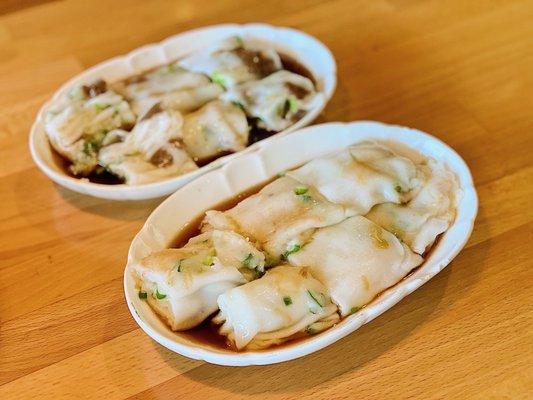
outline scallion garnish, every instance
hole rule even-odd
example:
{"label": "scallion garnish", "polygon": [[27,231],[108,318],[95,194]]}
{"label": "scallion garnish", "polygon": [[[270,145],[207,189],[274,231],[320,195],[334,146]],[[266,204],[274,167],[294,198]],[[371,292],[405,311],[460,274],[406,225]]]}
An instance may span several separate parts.
{"label": "scallion garnish", "polygon": [[139,299],[143,300],[147,299],[147,292],[141,291],[138,292]]}
{"label": "scallion garnish", "polygon": [[307,290],[307,292],[314,302],[320,306],[321,308],[324,307],[325,303],[325,299],[323,294],[321,293],[317,293],[311,290]]}
{"label": "scallion garnish", "polygon": [[159,292],[158,288],[156,288],[156,297],[158,300],[162,300],[162,299],[166,298],[166,294],[163,294]]}
{"label": "scallion garnish", "polygon": [[244,47],[244,42],[242,38],[243,37],[241,37],[237,35],[236,34],[235,39],[237,42],[239,47]]}
{"label": "scallion garnish", "polygon": [[317,332],[316,330],[309,325],[307,327],[306,325],[305,332],[308,333],[310,335],[316,334]]}
{"label": "scallion garnish", "polygon": [[96,104],[95,102],[94,107],[97,111],[101,111],[107,108],[108,107],[109,107],[108,105],[97,103]]}
{"label": "scallion garnish", "polygon": [[400,185],[396,185],[394,189],[395,189],[396,192],[401,193],[402,193],[402,187]]}
{"label": "scallion garnish", "polygon": [[308,187],[303,186],[299,186],[295,188],[294,189],[294,193],[297,195],[303,195],[307,193],[308,191]]}
{"label": "scallion garnish", "polygon": [[210,266],[213,265],[213,256],[211,255],[207,256],[202,262],[202,264],[206,266]]}
{"label": "scallion garnish", "polygon": [[288,257],[292,254],[297,252],[301,249],[301,245],[299,244],[295,244],[285,251],[282,256],[283,256],[284,259],[288,259]]}
{"label": "scallion garnish", "polygon": [[295,99],[293,97],[289,97],[287,100],[289,107],[289,111],[292,112],[296,112],[297,110],[297,103]]}
{"label": "scallion garnish", "polygon": [[232,101],[232,104],[236,106],[242,110],[243,111],[245,111],[245,107],[244,106],[241,102],[237,101]]}
{"label": "scallion garnish", "polygon": [[352,307],[350,311],[350,314],[353,314],[357,312],[362,308],[360,307]]}
{"label": "scallion garnish", "polygon": [[217,71],[215,71],[210,77],[213,83],[219,84],[221,86],[225,89],[226,87],[225,76],[224,78],[223,74]]}
{"label": "scallion garnish", "polygon": [[254,262],[254,258],[252,253],[249,253],[243,260],[242,262],[246,267],[250,269],[254,269],[255,267]]}
{"label": "scallion garnish", "polygon": [[287,306],[291,305],[292,304],[292,300],[290,296],[284,296],[283,299],[284,304]]}

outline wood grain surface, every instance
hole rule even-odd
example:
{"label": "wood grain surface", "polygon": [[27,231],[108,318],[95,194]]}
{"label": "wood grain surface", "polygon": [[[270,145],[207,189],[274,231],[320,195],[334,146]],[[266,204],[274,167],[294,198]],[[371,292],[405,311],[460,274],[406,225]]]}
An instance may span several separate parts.
{"label": "wood grain surface", "polygon": [[[0,0],[0,399],[227,399],[248,398],[303,399],[413,398],[430,399],[533,399],[533,206],[533,2],[516,0],[426,1],[419,0],[251,1],[74,1]],[[130,316],[123,298],[122,277],[129,242],[160,200],[130,203],[111,202],[79,195],[52,184],[32,163],[27,144],[28,132],[38,108],[62,82],[97,62],[189,29],[215,23],[256,21],[295,27],[316,36],[332,50],[338,62],[338,89],[318,122],[372,119],[415,127],[434,134],[457,150],[471,167],[480,199],[480,209],[472,239],[448,268],[388,312],[338,343],[303,359],[265,367],[230,368],[211,365],[181,357],[156,344],[140,330]]]}

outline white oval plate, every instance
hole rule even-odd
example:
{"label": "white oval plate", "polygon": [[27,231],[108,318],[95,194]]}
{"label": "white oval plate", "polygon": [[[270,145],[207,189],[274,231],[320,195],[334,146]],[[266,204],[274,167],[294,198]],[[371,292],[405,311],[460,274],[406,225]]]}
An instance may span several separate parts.
{"label": "white oval plate", "polygon": [[[477,196],[468,167],[457,153],[441,141],[425,133],[413,129],[363,121],[350,123],[328,123],[305,128],[291,134],[265,143],[256,150],[231,161],[219,169],[208,173],[177,191],[154,210],[131,244],[124,276],[124,285],[127,304],[135,320],[144,331],[157,342],[171,350],[188,357],[222,365],[240,366],[270,364],[294,359],[316,351],[344,337],[378,316],[441,271],[458,253],[466,243],[471,233],[477,211]],[[152,311],[147,303],[139,299],[129,265],[153,252],[161,250],[169,246],[180,230],[207,210],[269,179],[278,173],[298,166],[310,160],[341,149],[358,142],[372,139],[382,141],[394,141],[399,152],[405,154],[409,151],[401,148],[405,145],[421,154],[442,161],[456,174],[462,194],[458,200],[456,220],[442,236],[421,267],[398,284],[384,292],[360,311],[346,318],[333,328],[303,341],[270,350],[244,352],[238,353],[193,342],[178,333],[172,332]]]}
{"label": "white oval plate", "polygon": [[[54,160],[51,148],[43,128],[44,116],[49,107],[74,85],[85,83],[98,78],[113,82],[142,72],[146,70],[175,60],[223,39],[237,35],[262,41],[271,46],[280,53],[290,56],[306,67],[312,74],[315,79],[320,98],[315,107],[307,112],[304,117],[288,128],[272,136],[281,136],[311,123],[323,109],[333,94],[336,84],[336,63],[330,51],[323,44],[313,37],[293,29],[276,27],[264,24],[248,24],[244,25],[224,24],[189,31],[170,37],[159,43],[141,47],[126,55],[113,58],[92,67],[65,83],[39,111],[30,132],[29,145],[34,162],[48,177],[58,184],[76,192],[102,198],[117,200],[137,200],[161,197],[171,193],[188,182],[205,173],[227,163],[239,154],[250,152],[259,146],[259,142],[248,147],[240,152],[222,157],[192,172],[159,182],[134,186],[98,184],[69,176]],[[271,137],[260,142],[270,142]]]}

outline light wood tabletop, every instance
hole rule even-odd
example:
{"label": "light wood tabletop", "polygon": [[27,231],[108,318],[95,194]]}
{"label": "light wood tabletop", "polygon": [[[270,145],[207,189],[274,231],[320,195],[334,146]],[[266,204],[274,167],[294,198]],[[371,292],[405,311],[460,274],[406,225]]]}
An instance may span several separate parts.
{"label": "light wood tabletop", "polygon": [[[0,399],[226,399],[249,398],[296,399],[418,398],[429,399],[524,399],[533,397],[533,224],[533,2],[516,0],[437,1],[408,0],[262,1],[73,1],[5,0],[0,2],[0,303]],[[329,347],[304,358],[271,366],[234,368],[211,365],[179,356],[153,342],[133,321],[125,303],[121,282],[129,243],[160,200],[128,203],[107,201],[76,194],[53,184],[33,165],[28,148],[28,131],[40,106],[67,79],[100,61],[188,29],[223,22],[260,22],[295,27],[317,37],[331,49],[338,63],[338,86],[333,98],[317,122],[368,119],[410,126],[432,133],[458,151],[472,170],[481,205],[473,234],[466,247],[444,271],[377,319]]]}

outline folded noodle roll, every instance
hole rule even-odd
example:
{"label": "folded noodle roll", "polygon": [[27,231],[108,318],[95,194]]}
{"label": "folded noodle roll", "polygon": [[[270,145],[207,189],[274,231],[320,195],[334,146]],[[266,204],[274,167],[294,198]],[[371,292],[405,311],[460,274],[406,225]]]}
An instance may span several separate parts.
{"label": "folded noodle roll", "polygon": [[178,61],[178,65],[188,70],[205,74],[209,76],[211,80],[224,88],[230,88],[243,82],[262,78],[282,68],[282,64],[279,56],[274,49],[266,47],[263,45],[256,47],[239,37],[231,37],[201,51],[192,54]]}
{"label": "folded noodle roll", "polygon": [[137,117],[132,111],[128,102],[120,95],[109,89],[104,81],[100,80],[90,85],[77,86],[71,89],[67,95],[62,97],[46,114],[44,127],[48,138],[55,150],[72,163],[69,168],[74,175],[81,176],[87,176],[98,167],[98,152],[103,145],[109,132],[116,129],[131,129]]}
{"label": "folded noodle roll", "polygon": [[115,84],[116,89],[131,101],[132,106],[137,115],[142,116],[156,104],[161,104],[162,108],[180,111],[191,111],[197,109],[207,102],[219,96],[224,91],[220,86],[211,82],[205,75],[184,70],[175,64],[171,64]]}
{"label": "folded noodle roll", "polygon": [[[117,130],[110,132],[108,136],[111,142],[101,149],[98,156],[98,163],[109,171],[123,179],[128,184],[143,184],[158,181],[192,171],[198,168],[194,162],[184,149],[181,140],[181,131],[183,124],[183,118],[179,112],[170,110],[163,110],[157,105],[151,109],[150,113],[137,123],[131,132],[117,132]],[[112,141],[114,137],[120,138],[120,140]]]}
{"label": "folded noodle roll", "polygon": [[317,230],[308,244],[298,251],[290,255],[288,259],[291,264],[298,266],[308,266],[314,277],[325,285],[333,301],[339,307],[341,316],[349,315],[368,303],[379,293],[398,282],[424,260],[398,240],[393,234],[384,230],[363,216],[354,216],[338,224]]}
{"label": "folded noodle roll", "polygon": [[316,325],[316,329],[325,329],[339,320],[335,316],[337,308],[331,301],[324,286],[312,276],[307,268],[282,265],[271,269],[261,278],[230,290],[219,296],[218,301],[220,312],[214,319],[214,323],[222,323],[220,333],[227,336],[237,349],[262,347],[288,340],[298,333],[305,333],[307,328],[320,321],[328,322]]}
{"label": "folded noodle roll", "polygon": [[218,309],[217,299],[220,294],[257,276],[264,267],[264,255],[256,249],[247,241],[236,233],[215,230],[193,238],[183,248],[163,250],[149,255],[133,266],[134,274],[138,280],[139,296],[146,299],[149,304],[168,324],[172,330],[184,330],[196,326]]}
{"label": "folded noodle roll", "polygon": [[258,126],[269,131],[278,131],[283,130],[303,117],[306,111],[313,107],[320,97],[317,93],[311,80],[303,76],[282,69],[260,80],[247,82],[228,91],[221,97],[227,101],[232,101],[240,104],[249,116],[257,119]]}
{"label": "folded noodle roll", "polygon": [[385,229],[393,233],[410,247],[415,253],[423,254],[426,250],[435,240],[438,235],[447,230],[455,215],[455,197],[458,192],[458,186],[455,176],[444,165],[433,160],[429,160],[427,166],[429,178],[427,182],[413,199],[405,205],[386,203],[374,206],[367,216],[371,220]]}
{"label": "folded noodle roll", "polygon": [[268,253],[271,258],[276,260],[302,246],[314,231],[317,228],[337,223],[343,220],[346,216],[346,211],[344,207],[328,201],[312,187],[304,185],[289,177],[282,177],[265,186],[260,192],[243,200],[236,206],[226,212],[214,211],[208,211],[203,222],[202,230],[217,229],[230,229],[235,231],[259,244]]}
{"label": "folded noodle roll", "polygon": [[374,205],[387,202],[398,203],[403,203],[411,199],[420,187],[424,180],[424,174],[410,159],[397,155],[389,149],[379,144],[370,142],[364,142],[332,156],[316,159],[293,171],[288,172],[287,175],[305,184],[316,186],[318,191],[330,201],[351,208],[357,215],[365,215]]}
{"label": "folded noodle roll", "polygon": [[208,103],[199,110],[186,116],[184,120],[183,133],[182,132],[184,145],[187,151],[195,160],[202,161],[212,158],[224,152],[236,152],[244,149],[248,143],[249,129],[246,116],[242,110],[233,104],[216,100]]}

